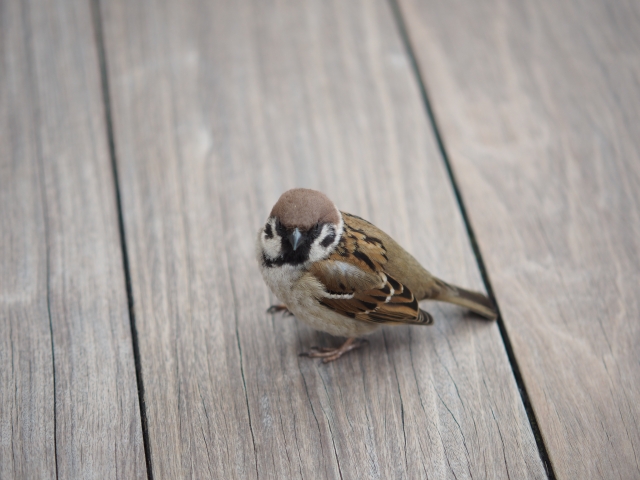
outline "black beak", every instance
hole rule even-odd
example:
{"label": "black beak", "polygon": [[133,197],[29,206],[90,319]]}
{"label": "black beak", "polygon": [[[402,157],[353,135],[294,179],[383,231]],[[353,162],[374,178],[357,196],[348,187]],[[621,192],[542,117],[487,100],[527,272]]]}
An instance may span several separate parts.
{"label": "black beak", "polygon": [[293,232],[288,236],[288,239],[292,246],[294,251],[298,248],[301,243],[303,236],[300,232],[298,228],[295,228]]}

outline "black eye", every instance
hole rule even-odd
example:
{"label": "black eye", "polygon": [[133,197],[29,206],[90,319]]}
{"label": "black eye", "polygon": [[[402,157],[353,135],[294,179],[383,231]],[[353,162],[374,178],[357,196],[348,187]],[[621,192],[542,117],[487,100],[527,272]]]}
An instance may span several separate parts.
{"label": "black eye", "polygon": [[286,227],[282,225],[282,224],[278,218],[276,218],[275,221],[275,229],[277,233],[281,238],[285,238],[287,235],[287,231]]}
{"label": "black eye", "polygon": [[335,240],[336,237],[335,232],[332,228],[330,232],[322,241],[321,244],[322,247],[326,248],[332,244]]}
{"label": "black eye", "polygon": [[273,238],[273,233],[272,228],[270,224],[266,224],[264,231],[265,232],[265,236],[268,240],[269,239]]}

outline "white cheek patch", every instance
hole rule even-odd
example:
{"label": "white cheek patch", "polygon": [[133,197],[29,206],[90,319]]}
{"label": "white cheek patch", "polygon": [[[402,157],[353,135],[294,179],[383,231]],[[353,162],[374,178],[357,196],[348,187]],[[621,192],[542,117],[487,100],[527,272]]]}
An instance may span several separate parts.
{"label": "white cheek patch", "polygon": [[266,230],[266,226],[262,230],[260,235],[263,253],[269,260],[274,260],[280,257],[282,253],[281,242],[281,238],[277,235],[275,225],[275,221],[272,219],[270,219],[267,224],[271,226],[271,238],[268,237]]}
{"label": "white cheek patch", "polygon": [[335,230],[335,233],[336,237],[333,243],[329,248],[332,250],[337,246],[340,240],[343,233],[344,227],[344,223],[341,212],[340,211],[336,209],[338,213],[340,220]]}
{"label": "white cheek patch", "polygon": [[277,259],[281,254],[281,243],[279,238],[275,237],[268,239],[263,234],[262,241],[263,247],[263,251],[266,257],[272,260]]}
{"label": "white cheek patch", "polygon": [[[324,225],[320,234],[314,241],[310,249],[309,254],[308,262],[313,262],[321,260],[329,256],[329,255],[335,248],[338,244],[341,238],[343,232],[344,224],[342,216],[338,210],[340,217],[340,223],[334,228],[327,224]],[[335,237],[332,243],[327,246],[322,246],[323,240],[333,231]]]}
{"label": "white cheek patch", "polygon": [[327,257],[333,249],[338,238],[336,234],[336,240],[331,244],[327,248],[321,245],[322,241],[331,233],[332,229],[329,225],[324,225],[320,234],[314,241],[311,246],[309,253],[308,262],[313,262],[321,260]]}

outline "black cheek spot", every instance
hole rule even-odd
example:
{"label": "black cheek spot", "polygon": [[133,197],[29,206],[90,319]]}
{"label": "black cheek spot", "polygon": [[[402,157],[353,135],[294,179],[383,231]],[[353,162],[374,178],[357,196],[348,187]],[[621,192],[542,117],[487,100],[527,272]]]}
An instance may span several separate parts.
{"label": "black cheek spot", "polygon": [[321,243],[321,246],[325,248],[329,247],[335,240],[336,236],[335,237],[335,233],[331,233],[325,237]]}
{"label": "black cheek spot", "polygon": [[266,238],[269,239],[273,238],[273,233],[272,228],[270,224],[267,224],[264,229],[265,235]]}

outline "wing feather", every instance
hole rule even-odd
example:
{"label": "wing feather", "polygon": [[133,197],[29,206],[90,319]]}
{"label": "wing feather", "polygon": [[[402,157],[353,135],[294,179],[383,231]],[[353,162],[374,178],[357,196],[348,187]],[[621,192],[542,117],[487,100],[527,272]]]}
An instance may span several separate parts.
{"label": "wing feather", "polygon": [[[428,324],[433,322],[432,317],[426,312],[420,310],[417,300],[411,292],[401,284],[391,279],[385,275],[381,287],[360,291],[354,291],[349,294],[339,294],[326,292],[329,294],[318,299],[321,304],[343,315],[363,321],[387,324],[401,323],[422,324]],[[399,288],[391,288],[391,281]]]}
{"label": "wing feather", "polygon": [[386,251],[381,240],[366,234],[361,224],[366,222],[358,217],[343,213],[346,228],[340,241],[333,253],[326,260],[313,263],[309,271],[324,286],[324,295],[317,299],[323,305],[345,316],[368,322],[387,324],[407,323],[416,324],[429,324],[434,321],[428,313],[420,310],[417,299],[407,287],[386,273],[384,267],[388,260]]}

